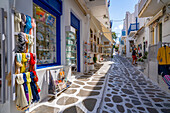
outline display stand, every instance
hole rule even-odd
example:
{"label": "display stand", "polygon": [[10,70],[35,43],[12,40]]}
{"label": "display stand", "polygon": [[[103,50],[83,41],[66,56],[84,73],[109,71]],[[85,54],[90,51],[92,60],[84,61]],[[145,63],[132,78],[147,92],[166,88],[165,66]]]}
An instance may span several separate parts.
{"label": "display stand", "polygon": [[48,76],[49,80],[48,92],[48,96],[57,96],[71,86],[71,82],[67,79],[69,79],[69,72],[70,66],[65,66],[62,68],[55,69],[53,70],[49,70],[49,78]]}
{"label": "display stand", "polygon": [[72,71],[74,72],[75,71],[76,73],[77,69],[77,44],[76,33],[76,29],[71,26],[66,26],[66,65],[68,65],[72,67]]}
{"label": "display stand", "polygon": [[[15,83],[16,85],[15,80],[16,77],[15,72],[15,67],[16,69],[15,64],[15,59],[17,52],[16,53],[17,46],[16,48],[17,44],[17,37],[20,32],[15,32],[15,26],[14,28],[15,23],[14,19],[15,17],[15,13],[19,13],[18,11],[14,10],[12,10],[11,21],[12,21],[11,23],[12,29],[11,36],[12,34],[11,40],[12,44],[11,42],[11,51],[12,49],[11,54],[12,59],[11,62],[12,62],[11,69],[11,80],[12,94],[10,94],[14,96],[12,96],[12,100],[15,101],[16,97],[15,90]],[[28,35],[32,37],[33,39],[33,44],[29,47],[31,48],[29,52],[33,53],[34,55],[36,52],[36,37],[35,39],[36,35],[36,28],[35,26],[32,30],[32,34],[31,35],[27,34]],[[34,69],[35,71],[36,69],[36,64],[35,62]]]}
{"label": "display stand", "polygon": [[91,56],[90,58],[90,43],[84,42],[84,47],[83,45],[84,49],[84,73],[88,73],[90,70],[89,65]]}

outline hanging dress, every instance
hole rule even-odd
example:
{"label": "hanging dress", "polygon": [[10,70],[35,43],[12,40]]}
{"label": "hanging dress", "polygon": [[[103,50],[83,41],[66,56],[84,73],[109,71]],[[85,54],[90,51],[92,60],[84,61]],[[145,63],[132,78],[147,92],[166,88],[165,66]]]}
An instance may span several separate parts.
{"label": "hanging dress", "polygon": [[17,82],[16,87],[16,95],[17,93],[16,100],[16,106],[18,110],[22,110],[23,111],[28,109],[28,105],[25,93],[23,85],[24,81],[23,78],[23,74],[17,74],[16,77],[16,84]]}

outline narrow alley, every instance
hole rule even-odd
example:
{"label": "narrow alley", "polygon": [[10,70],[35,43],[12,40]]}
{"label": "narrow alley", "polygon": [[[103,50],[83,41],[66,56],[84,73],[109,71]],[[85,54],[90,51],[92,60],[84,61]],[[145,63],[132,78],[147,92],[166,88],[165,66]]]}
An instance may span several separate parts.
{"label": "narrow alley", "polygon": [[137,69],[131,65],[131,63],[126,59],[122,57],[115,55],[111,61],[104,62],[104,65],[99,65],[99,70],[92,75],[81,75],[74,80],[72,86],[68,89],[61,95],[56,98],[53,97],[46,102],[40,104],[39,107],[32,111],[31,113],[55,113],[59,112],[64,113],[116,113],[120,112],[131,113],[159,113],[161,112],[166,113],[170,113],[170,95],[163,91],[156,85],[146,78],[144,74]]}

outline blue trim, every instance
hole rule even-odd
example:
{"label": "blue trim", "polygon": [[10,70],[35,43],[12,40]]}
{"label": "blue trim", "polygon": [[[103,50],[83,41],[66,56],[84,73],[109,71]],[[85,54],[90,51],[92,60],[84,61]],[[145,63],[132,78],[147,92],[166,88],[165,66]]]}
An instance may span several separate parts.
{"label": "blue trim", "polygon": [[46,64],[36,65],[36,69],[40,69],[49,67],[58,66],[58,64],[56,63],[49,63],[51,64]]}
{"label": "blue trim", "polygon": [[[61,31],[60,33],[61,30],[60,25],[61,27],[60,18],[60,17],[62,13],[62,1],[60,0],[33,0],[33,2],[47,11],[56,17],[56,58],[57,62],[56,63],[52,63],[48,64],[37,65],[37,69],[38,69],[54,66],[61,65],[61,46],[60,37],[61,33],[60,35]],[[57,4],[56,6],[54,3],[54,2]],[[55,5],[56,7],[53,6]]]}
{"label": "blue trim", "polygon": [[[43,8],[50,13],[56,16],[56,15],[60,15],[58,16],[62,15],[62,1],[58,0],[57,1],[55,0],[34,0],[32,1],[38,5]],[[58,5],[55,5],[56,4]]]}
{"label": "blue trim", "polygon": [[77,37],[77,71],[80,72],[81,65],[80,67],[81,63],[80,65],[80,21],[71,11],[71,26],[72,26],[77,29],[77,33],[76,31]]}

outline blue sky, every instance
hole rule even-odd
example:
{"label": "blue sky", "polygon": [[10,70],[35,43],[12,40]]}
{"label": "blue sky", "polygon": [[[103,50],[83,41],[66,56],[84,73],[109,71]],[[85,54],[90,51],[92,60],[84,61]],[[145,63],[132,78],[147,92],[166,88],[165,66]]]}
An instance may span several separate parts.
{"label": "blue sky", "polygon": [[[133,12],[134,12],[135,3],[136,5],[138,2],[138,0],[110,0],[109,15],[110,13],[110,20],[113,20],[112,32],[113,31],[115,31],[117,33],[121,33],[121,29],[123,28],[123,21],[119,22],[115,22],[114,20],[122,20],[125,18],[126,11],[128,11],[132,13]],[[119,38],[121,34],[118,34],[118,36]]]}

